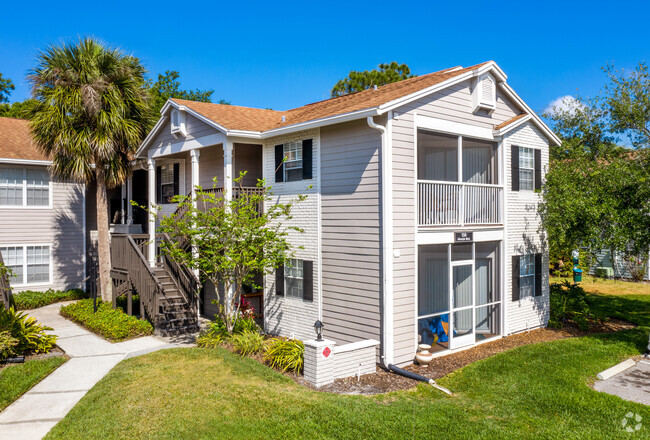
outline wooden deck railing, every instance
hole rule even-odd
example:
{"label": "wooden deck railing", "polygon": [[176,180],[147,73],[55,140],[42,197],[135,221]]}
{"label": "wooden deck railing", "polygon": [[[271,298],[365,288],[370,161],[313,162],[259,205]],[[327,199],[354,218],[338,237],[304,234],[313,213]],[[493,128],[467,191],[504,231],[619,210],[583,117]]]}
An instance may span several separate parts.
{"label": "wooden deck railing", "polygon": [[501,186],[493,185],[447,182],[418,181],[418,225],[422,227],[431,226],[496,225],[502,223],[501,212],[503,201],[503,190]]}
{"label": "wooden deck railing", "polygon": [[[12,294],[9,282],[9,277],[5,274],[0,274],[0,300],[5,309],[9,309],[13,305],[13,301]],[[4,264],[1,253],[0,254],[0,265]]]}
{"label": "wooden deck railing", "polygon": [[159,307],[159,294],[163,292],[162,285],[150,268],[148,261],[141,249],[143,246],[146,250],[146,241],[144,246],[137,236],[138,243],[132,236],[124,234],[113,234],[111,238],[111,249],[112,273],[112,277],[125,277],[126,282],[132,283],[133,288],[136,290],[140,298],[140,303],[151,319],[154,320],[160,312]]}

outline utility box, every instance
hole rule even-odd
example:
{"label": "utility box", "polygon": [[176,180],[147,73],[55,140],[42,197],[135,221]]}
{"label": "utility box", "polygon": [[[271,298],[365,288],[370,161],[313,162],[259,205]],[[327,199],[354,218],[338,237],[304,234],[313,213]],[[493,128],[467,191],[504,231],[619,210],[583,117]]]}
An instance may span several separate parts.
{"label": "utility box", "polygon": [[573,279],[575,283],[581,282],[582,280],[582,278],[583,270],[577,268],[573,270]]}

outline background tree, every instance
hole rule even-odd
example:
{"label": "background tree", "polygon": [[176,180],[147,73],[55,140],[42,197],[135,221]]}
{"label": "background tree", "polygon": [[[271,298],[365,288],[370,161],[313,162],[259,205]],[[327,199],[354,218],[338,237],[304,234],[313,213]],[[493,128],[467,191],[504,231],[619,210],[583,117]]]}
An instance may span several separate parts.
{"label": "background tree", "polygon": [[[212,96],[215,90],[183,90],[178,80],[180,76],[179,72],[167,70],[164,75],[159,73],[157,81],[153,82],[149,81],[149,87],[152,97],[152,108],[157,115],[169,98],[173,98],[196,101],[203,102],[211,102]],[[230,104],[228,101],[220,100],[217,104]]]}
{"label": "background tree", "polygon": [[[239,191],[239,195],[230,201],[212,191],[204,191],[200,187],[190,196],[176,196],[181,215],[173,214],[162,218],[158,232],[168,234],[170,240],[161,241],[161,251],[177,262],[198,270],[202,282],[209,280],[216,286],[223,286],[223,297],[219,288],[215,289],[219,306],[219,316],[226,326],[227,331],[231,334],[238,318],[243,285],[252,283],[255,274],[270,274],[292,257],[292,249],[288,239],[290,232],[302,233],[302,229],[286,224],[292,219],[291,212],[295,204],[307,197],[302,195],[287,203],[277,203],[272,200],[269,190],[254,192]],[[265,189],[265,181],[258,181],[257,188]],[[234,181],[240,187],[244,173]],[[266,209],[259,211],[263,203]],[[193,252],[192,243],[198,252]]]}
{"label": "background tree", "polygon": [[[583,246],[594,252],[606,249],[622,254],[631,272],[638,272],[640,267],[647,265],[647,252],[650,247],[650,164],[650,131],[650,76],[644,62],[631,72],[617,71],[611,65],[603,68],[609,79],[602,94],[591,100],[580,98],[546,114],[553,128],[563,140],[562,146],[551,150],[551,163],[547,175],[541,212],[544,225],[548,233],[551,256],[568,255],[571,249]],[[620,136],[624,136],[632,142],[634,149],[620,147]]]}
{"label": "background tree", "polygon": [[0,103],[4,103],[8,102],[8,99],[11,93],[15,88],[13,82],[8,78],[3,78],[2,73],[0,73]]}
{"label": "background tree", "polygon": [[86,184],[96,182],[99,272],[101,293],[104,300],[111,300],[110,258],[108,222],[107,189],[122,184],[130,172],[130,163],[138,146],[145,136],[152,122],[149,94],[145,82],[145,70],[138,59],[107,46],[92,38],[83,38],[74,43],[59,46],[53,45],[38,55],[37,65],[30,73],[29,77],[36,102],[30,126],[35,143],[52,161],[51,171],[55,177],[72,180]]}
{"label": "background tree", "polygon": [[338,81],[331,90],[331,96],[336,97],[368,89],[374,86],[379,86],[400,81],[417,76],[410,73],[410,68],[405,64],[399,64],[393,60],[393,62],[384,64],[379,64],[379,69],[375,69],[361,72],[355,71],[351,71],[347,77]]}
{"label": "background tree", "polygon": [[23,101],[17,101],[10,104],[6,103],[0,104],[0,117],[8,117],[26,119],[31,119],[32,114],[34,110],[34,106],[36,103],[36,101],[32,99],[27,99]]}

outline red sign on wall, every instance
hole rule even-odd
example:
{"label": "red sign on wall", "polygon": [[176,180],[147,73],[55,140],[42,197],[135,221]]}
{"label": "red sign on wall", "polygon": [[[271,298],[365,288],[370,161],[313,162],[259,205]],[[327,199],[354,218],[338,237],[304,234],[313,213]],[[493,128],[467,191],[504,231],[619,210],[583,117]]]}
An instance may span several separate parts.
{"label": "red sign on wall", "polygon": [[331,353],[331,349],[328,347],[326,347],[323,351],[322,353],[324,358],[328,358]]}

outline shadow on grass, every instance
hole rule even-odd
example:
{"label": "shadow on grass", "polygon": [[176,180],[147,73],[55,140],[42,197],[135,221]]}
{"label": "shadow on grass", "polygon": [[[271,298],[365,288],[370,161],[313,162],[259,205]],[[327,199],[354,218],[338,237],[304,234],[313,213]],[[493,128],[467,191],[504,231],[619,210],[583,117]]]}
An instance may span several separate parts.
{"label": "shadow on grass", "polygon": [[600,318],[615,318],[625,320],[644,327],[650,327],[650,295],[622,295],[618,296],[595,294],[588,294],[587,300],[592,309],[593,313]]}

